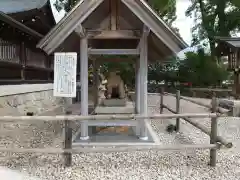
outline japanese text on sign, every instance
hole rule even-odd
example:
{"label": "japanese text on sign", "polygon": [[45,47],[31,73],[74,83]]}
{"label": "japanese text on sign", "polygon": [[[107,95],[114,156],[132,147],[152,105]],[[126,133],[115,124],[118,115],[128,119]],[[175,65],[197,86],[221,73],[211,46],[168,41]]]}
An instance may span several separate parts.
{"label": "japanese text on sign", "polygon": [[61,97],[76,97],[76,80],[77,60],[77,53],[55,53],[54,56],[54,96]]}

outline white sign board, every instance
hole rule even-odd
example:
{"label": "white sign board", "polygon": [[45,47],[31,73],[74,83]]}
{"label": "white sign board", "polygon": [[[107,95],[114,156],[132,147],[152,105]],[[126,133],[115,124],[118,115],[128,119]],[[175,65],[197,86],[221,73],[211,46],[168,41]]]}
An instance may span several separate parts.
{"label": "white sign board", "polygon": [[76,81],[77,61],[77,53],[55,53],[54,56],[54,96],[59,97],[76,97]]}

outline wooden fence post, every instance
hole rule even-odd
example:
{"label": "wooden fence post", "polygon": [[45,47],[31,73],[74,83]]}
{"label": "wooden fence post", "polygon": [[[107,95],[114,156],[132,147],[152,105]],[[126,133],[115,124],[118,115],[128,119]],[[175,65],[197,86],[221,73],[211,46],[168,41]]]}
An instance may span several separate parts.
{"label": "wooden fence post", "polygon": [[[217,117],[213,117],[212,119],[211,117],[211,127],[210,140],[210,144],[216,144],[217,142],[217,127],[218,123],[217,121]],[[210,166],[214,167],[216,166],[217,156],[217,149],[210,149]],[[214,93],[213,95],[211,104],[212,106],[212,113],[216,113],[217,112],[218,104],[217,99]]]}
{"label": "wooden fence post", "polygon": [[[72,128],[70,126],[70,121],[66,120],[64,122],[65,127],[64,125],[65,132],[64,143],[64,149],[71,149],[72,147]],[[73,154],[64,152],[63,154],[64,158],[64,163],[65,167],[70,167],[72,164],[72,155]],[[69,115],[73,113],[70,111],[66,111],[66,115]]]}
{"label": "wooden fence post", "polygon": [[164,113],[163,112],[163,107],[164,109],[163,104],[164,93],[164,89],[162,86],[160,89],[160,114]]}
{"label": "wooden fence post", "polygon": [[[177,90],[176,93],[176,113],[179,114],[180,112],[180,90]],[[178,116],[176,119],[176,131],[178,132],[180,128],[180,119]]]}

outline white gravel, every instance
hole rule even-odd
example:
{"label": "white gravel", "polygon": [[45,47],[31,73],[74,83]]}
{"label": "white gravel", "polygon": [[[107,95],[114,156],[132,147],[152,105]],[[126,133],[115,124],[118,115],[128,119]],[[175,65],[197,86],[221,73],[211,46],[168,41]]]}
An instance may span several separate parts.
{"label": "white gravel", "polygon": [[[239,136],[240,124],[239,118],[222,118],[219,122],[219,135],[223,135],[234,143],[234,148],[227,150],[219,150],[218,157],[217,167],[212,168],[207,165],[209,158],[209,150],[192,150],[177,152],[155,151],[123,153],[109,153],[81,154],[73,156],[73,166],[70,168],[64,168],[62,165],[62,160],[61,156],[53,155],[20,154],[0,153],[0,165],[21,172],[37,177],[42,180],[93,180],[97,179],[101,180],[110,179],[116,180],[125,179],[129,180],[133,179],[142,180],[185,180],[189,179],[194,180],[222,179],[235,180],[240,179],[240,140]],[[47,123],[38,122],[30,125],[23,123],[14,124],[12,123],[6,124],[1,123],[0,134],[0,145],[3,147],[7,146],[10,147],[56,147],[61,146],[62,142],[58,133],[53,130],[58,126]],[[165,131],[166,127],[169,123],[176,122],[173,120],[161,120],[159,121],[152,121],[152,126],[156,131],[161,141],[166,144],[184,144],[190,144],[209,143],[209,138],[191,125],[181,122],[181,132],[169,134]],[[207,112],[206,108],[181,100],[181,112]],[[149,108],[149,112],[155,113],[159,112],[159,97],[155,95],[150,95],[148,99],[151,105],[156,104],[156,108]],[[175,101],[174,97],[166,96],[163,102],[173,108],[175,107]],[[209,127],[209,119],[194,119],[199,121]],[[169,113],[167,110],[163,113]]]}

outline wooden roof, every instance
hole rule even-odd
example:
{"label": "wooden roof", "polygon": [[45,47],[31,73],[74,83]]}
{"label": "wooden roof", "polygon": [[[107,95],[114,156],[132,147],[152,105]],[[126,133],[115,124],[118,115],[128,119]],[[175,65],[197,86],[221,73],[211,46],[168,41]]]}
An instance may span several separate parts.
{"label": "wooden roof", "polygon": [[49,0],[30,0],[32,1],[26,0],[1,0],[0,3],[0,11],[1,11],[8,14],[21,12],[30,10],[35,9],[39,9],[43,7],[47,2]]}
{"label": "wooden roof", "polygon": [[[123,30],[142,31],[145,24],[150,29],[150,33],[148,37],[149,60],[160,60],[177,53],[189,46],[158,16],[144,0],[118,0],[117,8],[118,14],[118,30]],[[75,42],[70,41],[68,37],[77,37],[76,29],[83,27],[88,31],[99,31],[108,30],[111,22],[109,21],[111,8],[110,0],[81,0],[38,44],[37,47],[43,49],[46,53],[50,54],[56,51],[62,50],[67,51],[62,46],[68,41],[68,48],[71,47],[75,51],[79,51],[79,45],[76,47],[79,42],[79,38],[72,38]],[[125,48],[128,45],[130,49],[132,45],[136,47],[139,39],[134,41],[134,37],[130,40],[126,38],[126,39],[119,43],[121,38],[113,40],[106,40],[102,39],[92,42],[91,40],[90,44],[97,44],[98,48],[102,48],[103,45],[107,46],[109,44]]]}
{"label": "wooden roof", "polygon": [[53,15],[51,7],[50,2],[49,0],[30,0],[32,1],[26,0],[1,0],[0,3],[0,12],[4,13],[23,24],[32,29],[33,29],[39,33],[44,35],[48,33],[52,27],[56,24]]}
{"label": "wooden roof", "polygon": [[225,56],[237,49],[240,49],[240,37],[215,37],[215,38],[218,43],[218,45],[216,49],[217,49],[217,54],[223,56]]}
{"label": "wooden roof", "polygon": [[221,42],[224,42],[230,46],[237,48],[240,48],[240,37],[216,37],[217,40]]}
{"label": "wooden roof", "polygon": [[[28,27],[14,19],[6,14],[5,14],[2,12],[0,12],[0,21],[4,22],[5,23],[10,26],[20,30],[21,31],[34,37],[38,39],[40,39],[44,37],[43,35]],[[4,25],[3,23],[2,26]]]}

